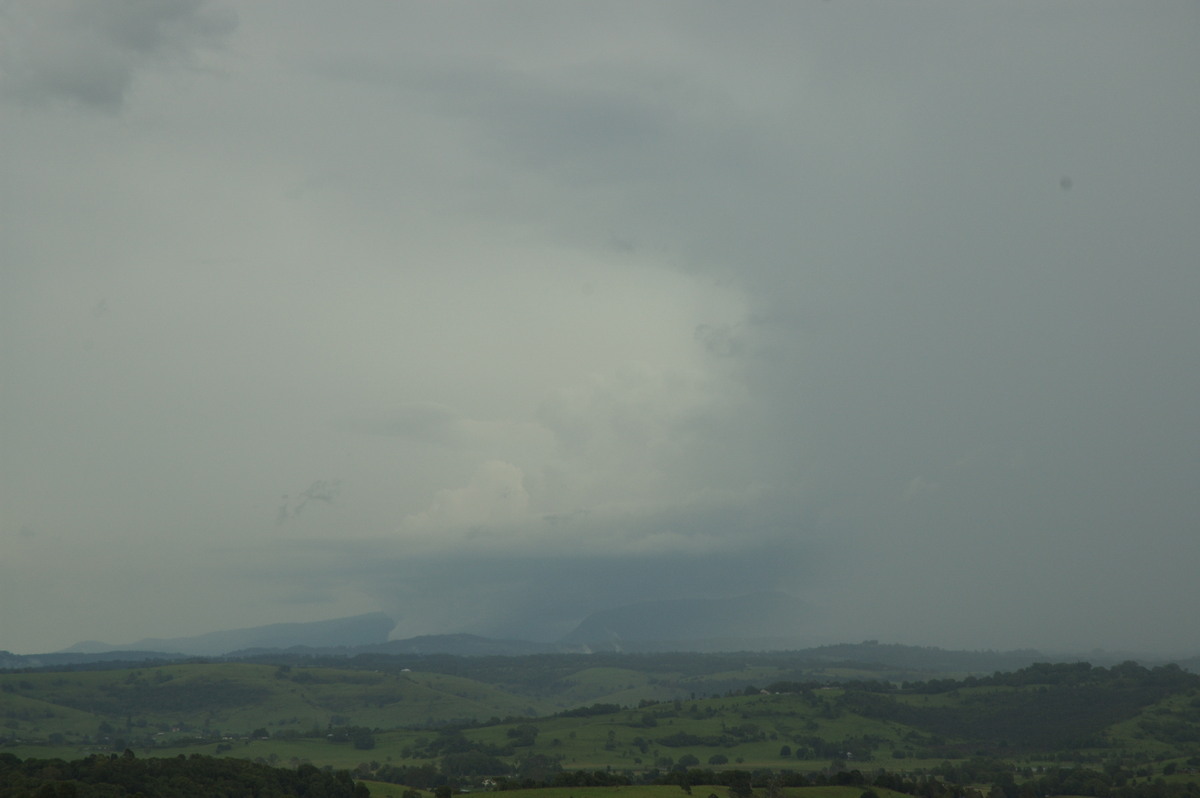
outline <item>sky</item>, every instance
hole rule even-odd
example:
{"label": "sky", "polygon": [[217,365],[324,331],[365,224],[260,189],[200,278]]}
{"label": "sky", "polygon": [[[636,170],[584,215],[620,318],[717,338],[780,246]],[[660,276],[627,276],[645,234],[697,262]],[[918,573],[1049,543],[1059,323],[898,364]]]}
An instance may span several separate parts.
{"label": "sky", "polygon": [[866,640],[970,649],[1198,651],[1200,519],[1200,6],[1193,2],[656,2],[361,2],[182,0],[3,0],[0,4],[0,648],[21,653],[384,611],[398,621],[393,638],[450,631],[556,640],[590,613],[640,601],[787,592],[805,609],[779,629],[812,644]]}

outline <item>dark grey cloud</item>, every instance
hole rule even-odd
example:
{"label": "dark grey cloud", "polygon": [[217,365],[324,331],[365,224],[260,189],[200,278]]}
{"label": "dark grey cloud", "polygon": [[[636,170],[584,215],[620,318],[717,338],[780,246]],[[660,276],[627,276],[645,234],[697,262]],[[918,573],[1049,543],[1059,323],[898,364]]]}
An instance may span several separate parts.
{"label": "dark grey cloud", "polygon": [[[1011,621],[1003,631],[1015,644],[1027,618],[1064,590],[1083,592],[1128,624],[1103,580],[1089,580],[1078,553],[1148,533],[1186,558],[1198,553],[1186,530],[1200,508],[1188,484],[1197,449],[1191,414],[1200,351],[1188,301],[1200,288],[1200,273],[1189,266],[1200,243],[1184,215],[1200,206],[1180,175],[1197,176],[1198,160],[1159,156],[1157,145],[1178,154],[1200,129],[1196,108],[1161,90],[1179,66],[1174,54],[1147,61],[1157,35],[1176,36],[1134,11],[1043,17],[1024,7],[1008,16],[892,14],[893,29],[846,10],[798,33],[805,70],[766,57],[748,77],[763,94],[747,101],[709,74],[687,74],[687,87],[656,108],[648,99],[662,82],[650,68],[535,75],[514,93],[484,78],[488,100],[470,104],[472,128],[504,144],[515,162],[576,200],[555,210],[557,229],[585,241],[593,213],[608,227],[681,248],[688,267],[744,286],[750,304],[742,353],[729,368],[746,384],[755,417],[712,418],[696,453],[717,440],[705,464],[746,451],[737,479],[794,485],[796,506],[821,511],[829,529],[851,528],[842,545],[872,565],[870,584],[838,596],[846,624],[877,623],[887,637],[936,636],[965,622],[946,616],[939,594],[915,577],[927,562],[949,567],[948,588],[978,597],[977,612],[1002,604]],[[1088,634],[1102,634],[1084,602],[1041,624],[1040,644],[1084,645]],[[559,102],[555,79],[587,87],[611,79],[616,88]],[[572,133],[578,103],[590,103],[619,130],[600,124]],[[855,41],[873,56],[849,62],[820,42]],[[697,338],[711,352],[730,351],[731,344],[707,324]],[[1020,575],[1044,587],[1016,594],[1003,588]],[[772,42],[773,18],[746,35]],[[904,562],[902,585],[887,584],[885,574]],[[1064,195],[1060,175],[1067,168],[1078,184]],[[923,24],[962,35],[921,36]],[[964,631],[958,639],[984,645],[983,634]],[[596,168],[601,180],[580,180],[581,170]],[[704,118],[708,108],[726,108],[726,117]]]}
{"label": "dark grey cloud", "polygon": [[[397,621],[394,637],[441,633],[447,629],[541,640],[558,640],[589,614],[634,602],[680,598],[725,598],[772,590],[798,595],[811,593],[842,575],[845,567],[811,536],[811,519],[781,519],[759,506],[726,507],[668,511],[609,518],[588,517],[542,519],[545,529],[527,546],[497,538],[501,534],[481,527],[455,545],[434,548],[402,542],[301,543],[289,546],[272,581],[303,584],[314,574],[341,573],[346,581],[358,584]],[[812,601],[803,616],[780,619],[779,634],[822,642],[832,639],[827,606]],[[620,524],[629,542],[613,545],[609,524]],[[671,539],[659,545],[644,545],[651,537]]]}
{"label": "dark grey cloud", "polygon": [[0,14],[6,46],[0,59],[0,87],[13,98],[35,104],[64,99],[97,109],[112,110],[119,108],[139,71],[164,63],[188,65],[195,49],[217,46],[231,34],[237,23],[236,13],[228,7],[216,8],[206,0],[118,0],[95,4],[84,0],[51,0],[47,2],[19,2],[7,4]]}

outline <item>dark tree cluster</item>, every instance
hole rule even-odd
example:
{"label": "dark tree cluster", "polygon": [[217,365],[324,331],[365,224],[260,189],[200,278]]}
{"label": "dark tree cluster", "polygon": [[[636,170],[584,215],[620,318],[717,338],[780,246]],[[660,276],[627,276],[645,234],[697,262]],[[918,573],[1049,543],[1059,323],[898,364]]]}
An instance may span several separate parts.
{"label": "dark tree cluster", "polygon": [[0,798],[132,798],[136,796],[153,796],[157,798],[370,798],[365,785],[355,783],[347,771],[328,772],[307,764],[294,770],[277,768],[243,760],[202,756],[138,759],[128,750],[122,755],[94,755],[81,760],[41,759],[20,759],[13,755],[0,753]]}
{"label": "dark tree cluster", "polygon": [[[898,693],[923,694],[950,693],[960,699],[952,706],[921,706],[899,700],[896,695],[874,689],[858,690],[851,683],[835,703],[840,710],[920,728],[937,737],[966,739],[969,752],[983,749],[993,753],[1045,752],[1107,746],[1104,732],[1109,726],[1134,717],[1147,707],[1172,694],[1200,687],[1200,677],[1170,665],[1148,669],[1131,662],[1105,669],[1085,663],[1054,664],[1040,663],[1014,672],[961,680],[940,680],[904,685]],[[1181,742],[1200,735],[1200,727],[1186,721],[1167,719],[1145,730]],[[965,751],[950,747],[929,746],[923,753],[928,756],[960,757]]]}

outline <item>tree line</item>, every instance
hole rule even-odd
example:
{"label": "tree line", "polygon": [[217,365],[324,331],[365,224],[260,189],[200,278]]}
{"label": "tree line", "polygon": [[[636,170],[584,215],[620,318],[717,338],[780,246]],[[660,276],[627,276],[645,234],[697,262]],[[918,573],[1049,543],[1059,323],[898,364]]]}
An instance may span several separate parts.
{"label": "tree line", "polygon": [[295,769],[276,768],[245,760],[194,755],[187,757],[139,759],[128,749],[121,755],[94,755],[78,760],[19,758],[9,753],[0,753],[0,798],[133,798],[138,795],[160,798],[369,798],[369,791],[364,784],[354,782],[349,772],[322,770],[306,763]]}

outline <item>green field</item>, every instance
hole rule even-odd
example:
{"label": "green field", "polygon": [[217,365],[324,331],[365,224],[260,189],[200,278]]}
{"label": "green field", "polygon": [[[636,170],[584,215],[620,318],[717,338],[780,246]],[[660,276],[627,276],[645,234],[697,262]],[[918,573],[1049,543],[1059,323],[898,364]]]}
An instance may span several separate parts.
{"label": "green field", "polygon": [[[685,795],[677,785],[625,785],[617,787],[551,787],[523,790],[508,790],[497,794],[509,798],[680,798]],[[827,786],[823,787],[810,787],[780,788],[778,798],[860,798],[863,791],[862,787]],[[401,798],[407,787],[370,780],[361,780],[366,784],[374,798]],[[690,787],[692,795],[701,798],[712,795],[727,798],[730,789],[726,786],[697,784]],[[897,798],[903,794],[877,787],[874,791],[880,798]],[[424,798],[432,798],[430,791],[419,791]]]}
{"label": "green field", "polygon": [[126,740],[161,735],[170,738],[211,731],[243,736],[256,729],[303,732],[332,725],[357,725],[384,728],[430,726],[455,720],[513,716],[531,716],[553,708],[550,704],[469,679],[439,673],[381,673],[321,668],[286,670],[268,665],[221,663],[172,665],[144,669],[0,674],[0,717],[8,738],[43,739],[54,733],[77,738],[95,738],[100,724],[108,724]]}

